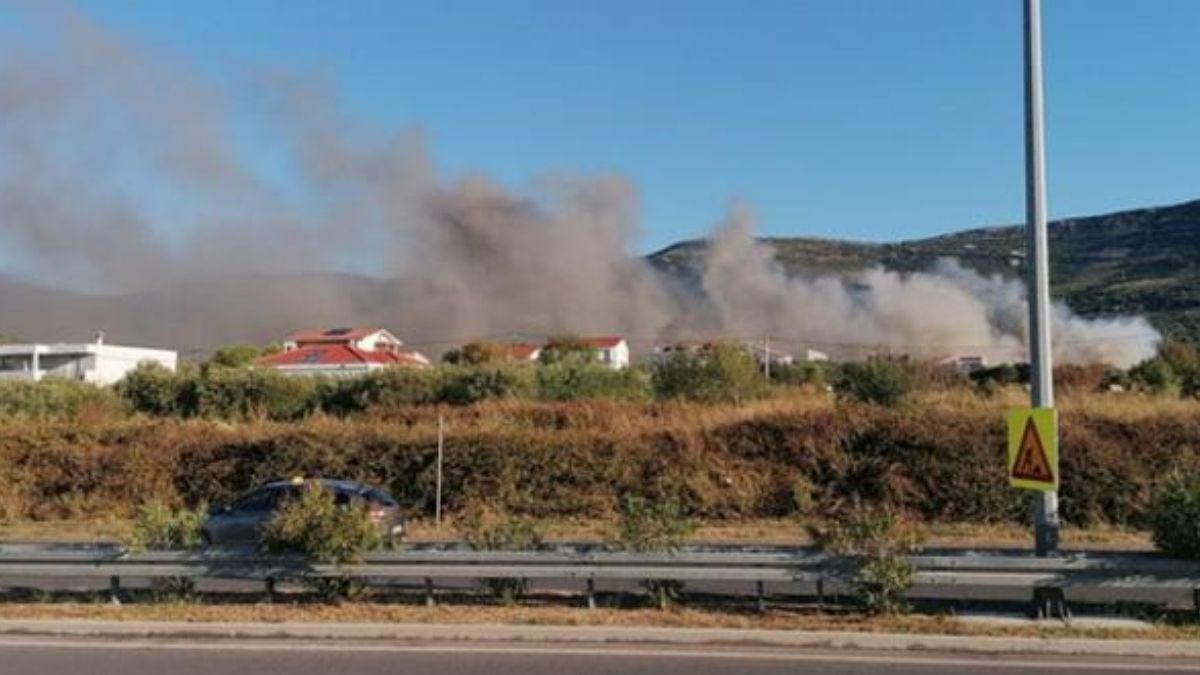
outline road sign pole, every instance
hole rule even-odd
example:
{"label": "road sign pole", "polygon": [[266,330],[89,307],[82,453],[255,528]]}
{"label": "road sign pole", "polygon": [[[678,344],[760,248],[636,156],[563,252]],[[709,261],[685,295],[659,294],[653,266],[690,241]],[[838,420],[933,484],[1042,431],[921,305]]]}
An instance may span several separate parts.
{"label": "road sign pole", "polygon": [[440,530],[442,517],[443,462],[444,462],[444,416],[439,410],[438,421],[437,454],[436,478],[435,515],[435,527]]}
{"label": "road sign pole", "polygon": [[[1034,407],[1052,408],[1054,404],[1051,355],[1048,247],[1044,143],[1044,114],[1042,72],[1040,0],[1024,0],[1025,131],[1026,153],[1026,197],[1029,273],[1029,342],[1031,402]],[[1041,557],[1052,555],[1058,549],[1059,526],[1057,491],[1038,492],[1035,517],[1035,540],[1036,554]]]}

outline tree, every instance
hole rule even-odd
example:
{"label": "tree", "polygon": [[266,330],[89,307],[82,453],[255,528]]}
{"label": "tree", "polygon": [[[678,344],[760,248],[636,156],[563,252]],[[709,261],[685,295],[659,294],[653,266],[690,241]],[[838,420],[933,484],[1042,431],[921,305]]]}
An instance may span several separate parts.
{"label": "tree", "polygon": [[460,348],[448,351],[442,358],[443,362],[456,365],[480,365],[498,362],[506,360],[508,348],[502,344],[490,341],[480,340],[467,343]]}
{"label": "tree", "polygon": [[568,362],[573,363],[589,363],[595,361],[597,357],[597,348],[577,336],[565,335],[551,337],[541,351],[539,361],[545,365]]}
{"label": "tree", "polygon": [[1180,377],[1166,360],[1160,356],[1156,356],[1139,363],[1129,370],[1129,376],[1131,381],[1147,390],[1157,393],[1175,391],[1180,388]]}
{"label": "tree", "polygon": [[221,346],[205,364],[209,367],[239,368],[248,366],[264,354],[264,350],[258,346],[245,344]]}
{"label": "tree", "polygon": [[911,390],[913,386],[911,372],[905,364],[893,359],[873,357],[864,362],[854,362],[843,364],[834,385],[840,397],[889,407],[898,404]]}
{"label": "tree", "polygon": [[742,346],[720,343],[712,343],[695,350],[676,350],[667,358],[656,365],[652,377],[653,386],[657,397],[668,399],[683,399],[704,402],[737,402],[759,397],[767,390],[766,383],[755,360],[749,351]]}

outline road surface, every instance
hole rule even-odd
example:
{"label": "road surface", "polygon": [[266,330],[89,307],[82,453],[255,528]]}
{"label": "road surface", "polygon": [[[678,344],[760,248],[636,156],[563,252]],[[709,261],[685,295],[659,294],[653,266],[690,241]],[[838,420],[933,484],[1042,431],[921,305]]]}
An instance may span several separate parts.
{"label": "road surface", "polygon": [[241,675],[369,675],[377,673],[426,675],[594,675],[616,673],[632,675],[714,675],[733,672],[743,675],[822,673],[854,675],[898,675],[971,673],[1061,673],[1065,675],[1102,672],[1200,672],[1200,663],[1080,657],[1070,659],[1033,656],[971,656],[947,654],[911,653],[792,651],[730,647],[694,648],[614,645],[458,644],[413,645],[250,641],[124,641],[0,638],[0,670],[7,675],[50,673],[86,673],[90,675]]}

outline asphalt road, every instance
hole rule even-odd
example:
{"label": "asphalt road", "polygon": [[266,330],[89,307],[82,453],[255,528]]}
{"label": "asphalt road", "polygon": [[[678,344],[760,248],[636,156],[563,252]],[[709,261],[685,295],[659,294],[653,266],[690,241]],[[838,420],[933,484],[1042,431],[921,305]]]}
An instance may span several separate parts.
{"label": "asphalt road", "polygon": [[789,651],[727,647],[702,648],[559,645],[485,645],[463,644],[410,645],[283,643],[237,641],[216,643],[51,640],[4,638],[0,640],[0,670],[7,675],[51,673],[85,673],[89,675],[240,675],[370,675],[375,673],[450,675],[592,675],[615,673],[634,675],[704,675],[735,672],[741,675],[816,673],[913,675],[918,674],[985,673],[1200,672],[1200,663],[1156,662],[1081,657],[1069,659],[1028,656],[1010,657],[896,653]]}

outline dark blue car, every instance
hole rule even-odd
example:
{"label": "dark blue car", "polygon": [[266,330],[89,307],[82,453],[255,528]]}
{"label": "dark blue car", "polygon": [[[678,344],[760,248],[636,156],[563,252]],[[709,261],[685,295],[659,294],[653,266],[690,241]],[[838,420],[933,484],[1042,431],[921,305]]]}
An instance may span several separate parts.
{"label": "dark blue car", "polygon": [[201,536],[205,545],[259,544],[265,526],[285,502],[299,496],[301,490],[313,485],[318,485],[333,494],[336,503],[348,507],[365,509],[371,521],[375,523],[383,540],[393,546],[403,539],[405,523],[398,502],[383,489],[355,481],[324,479],[295,479],[269,483],[244,494],[228,505],[214,507],[202,525]]}

